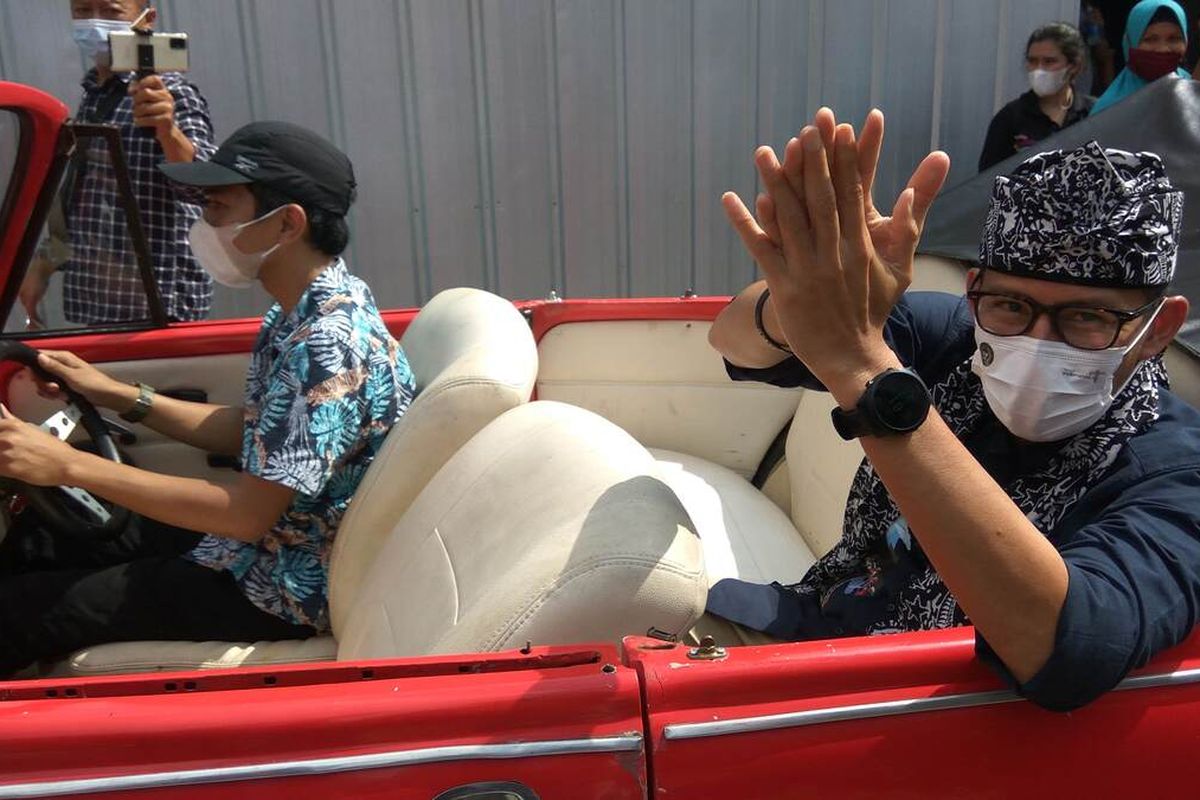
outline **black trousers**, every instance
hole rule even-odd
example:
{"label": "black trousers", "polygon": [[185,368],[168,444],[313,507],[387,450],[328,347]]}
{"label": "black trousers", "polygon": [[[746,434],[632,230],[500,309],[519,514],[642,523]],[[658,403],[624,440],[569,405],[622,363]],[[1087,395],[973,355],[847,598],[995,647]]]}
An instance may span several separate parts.
{"label": "black trousers", "polygon": [[197,544],[201,535],[133,515],[121,537],[102,543],[63,536],[44,528],[34,512],[21,513],[0,546],[0,678],[37,661],[63,657],[77,649],[110,642],[146,640],[237,641],[300,639],[315,635],[312,627],[293,624],[260,610],[245,597],[230,574],[199,565],[180,557]]}

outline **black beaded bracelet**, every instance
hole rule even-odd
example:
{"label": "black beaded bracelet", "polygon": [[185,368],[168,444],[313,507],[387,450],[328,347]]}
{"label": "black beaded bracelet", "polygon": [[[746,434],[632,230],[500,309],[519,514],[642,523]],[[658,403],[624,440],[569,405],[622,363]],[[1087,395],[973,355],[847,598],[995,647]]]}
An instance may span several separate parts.
{"label": "black beaded bracelet", "polygon": [[779,342],[768,333],[765,327],[763,319],[763,313],[766,302],[770,295],[770,288],[764,288],[757,301],[755,309],[755,324],[759,333],[767,343],[776,349],[789,354],[793,352],[787,344]]}

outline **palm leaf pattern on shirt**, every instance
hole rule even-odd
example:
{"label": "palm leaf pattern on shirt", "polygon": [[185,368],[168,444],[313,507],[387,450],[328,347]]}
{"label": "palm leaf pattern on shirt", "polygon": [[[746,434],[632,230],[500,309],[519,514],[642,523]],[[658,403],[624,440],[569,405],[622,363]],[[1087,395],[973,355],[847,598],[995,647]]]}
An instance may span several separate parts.
{"label": "palm leaf pattern on shirt", "polygon": [[306,344],[313,363],[318,365],[330,375],[336,374],[347,366],[352,356],[348,346],[350,342],[355,322],[351,313],[346,313],[350,306],[338,306],[335,311],[312,326]]}
{"label": "palm leaf pattern on shirt", "polygon": [[318,384],[309,390],[306,396],[307,403],[315,407],[341,399],[353,394],[357,394],[358,390],[369,377],[367,369],[363,365],[359,365],[335,375]]}

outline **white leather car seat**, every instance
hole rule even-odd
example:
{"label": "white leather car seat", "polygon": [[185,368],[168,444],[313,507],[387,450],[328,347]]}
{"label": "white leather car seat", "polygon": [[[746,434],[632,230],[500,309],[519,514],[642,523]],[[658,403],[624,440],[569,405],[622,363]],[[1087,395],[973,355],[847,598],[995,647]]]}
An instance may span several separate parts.
{"label": "white leather car seat", "polygon": [[686,512],[671,489],[656,477],[655,459],[625,431],[590,411],[557,402],[539,401],[514,409],[496,420],[458,451],[420,494],[380,551],[339,634],[338,660],[501,650],[525,645],[619,641],[626,634],[645,634],[650,627],[678,635],[687,630],[702,614],[707,591],[701,546]]}
{"label": "white leather car seat", "polygon": [[829,413],[834,404],[829,394],[815,391],[802,392],[786,443],[785,455],[790,483],[790,517],[747,480],[724,467],[702,459],[668,451],[652,451],[659,463],[659,475],[675,490],[695,522],[705,550],[706,568],[710,584],[729,577],[760,583],[795,583],[802,579],[811,564],[839,540],[850,483],[863,455],[859,444],[842,440],[830,424]]}
{"label": "white leather car seat", "polygon": [[[529,401],[537,374],[537,351],[528,322],[508,300],[472,287],[444,290],[429,301],[413,320],[400,341],[414,375],[418,395],[391,432],[359,487],[337,534],[330,564],[330,609],[334,634],[344,625],[355,591],[385,537],[431,477],[468,440],[501,413]],[[337,648],[333,635],[302,641],[242,643],[208,642],[131,642],[107,644],[81,650],[53,668],[55,673],[85,675],[177,669],[222,668],[333,659]]]}
{"label": "white leather car seat", "polygon": [[427,302],[400,340],[414,372],[418,394],[404,416],[394,428],[359,487],[336,538],[330,566],[330,609],[334,632],[345,624],[345,614],[374,556],[398,520],[428,482],[457,450],[499,415],[529,401],[537,378],[538,354],[529,324],[511,302],[493,294],[470,287],[445,290]]}

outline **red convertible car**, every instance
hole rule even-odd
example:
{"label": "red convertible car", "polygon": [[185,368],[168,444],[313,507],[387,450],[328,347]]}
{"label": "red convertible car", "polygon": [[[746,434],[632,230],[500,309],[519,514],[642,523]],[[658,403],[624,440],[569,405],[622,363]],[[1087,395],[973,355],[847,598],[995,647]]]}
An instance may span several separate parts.
{"label": "red convertible car", "polygon": [[[793,644],[741,638],[702,615],[707,587],[722,577],[793,581],[835,540],[851,476],[862,450],[837,438],[828,422],[829,399],[817,393],[730,382],[705,336],[726,298],[535,301],[516,305],[479,290],[452,288],[421,308],[384,314],[411,359],[420,392],[364,481],[338,536],[329,579],[333,635],[300,642],[131,642],[91,647],[0,684],[0,798],[70,797],[153,798],[654,798],[1182,796],[1197,790],[1188,765],[1200,742],[1200,638],[1161,654],[1102,699],[1070,715],[1046,712],[1009,692],[975,656],[972,628]],[[119,376],[138,377],[185,397],[237,403],[258,319],[162,324],[151,289],[146,323],[66,333],[26,333],[16,295],[71,152],[81,145],[105,146],[121,175],[119,143],[104,128],[74,125],[63,103],[28,87],[0,82],[0,314],[12,318],[0,346],[0,396],[15,413],[35,423],[63,409],[39,397],[20,362],[27,346],[70,349]],[[83,427],[98,444],[151,469],[228,481],[232,466],[138,428],[130,431],[85,417]],[[961,291],[961,266],[925,256],[918,265],[918,285]],[[1200,397],[1200,366],[1180,347],[1168,354],[1176,389],[1194,401]],[[129,222],[140,269],[149,267],[134,211]]]}

